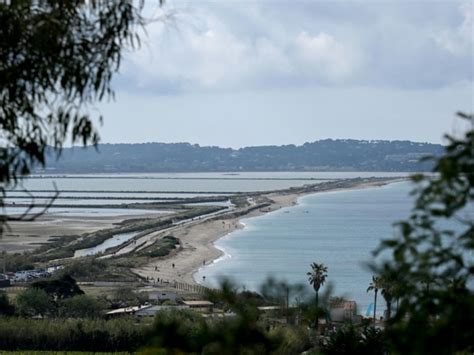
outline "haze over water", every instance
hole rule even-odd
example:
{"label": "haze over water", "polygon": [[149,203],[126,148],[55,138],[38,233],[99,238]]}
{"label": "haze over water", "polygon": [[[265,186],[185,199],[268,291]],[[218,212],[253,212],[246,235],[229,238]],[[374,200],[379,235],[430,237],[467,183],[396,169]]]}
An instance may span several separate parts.
{"label": "haze over water", "polygon": [[248,289],[258,290],[261,283],[270,275],[294,283],[307,283],[307,273],[312,262],[323,263],[328,267],[328,281],[333,282],[334,294],[356,300],[359,307],[359,312],[364,313],[374,296],[366,292],[372,274],[365,265],[374,259],[371,254],[382,239],[391,237],[396,233],[392,223],[407,217],[412,206],[412,200],[408,195],[411,189],[409,181],[372,188],[319,193],[301,198],[297,206],[282,209],[259,217],[243,220],[246,228],[234,232],[216,242],[216,246],[226,252],[225,256],[218,261],[200,270],[194,277],[200,281],[205,274],[207,284],[217,285],[220,277],[231,277],[240,285],[244,285]]}

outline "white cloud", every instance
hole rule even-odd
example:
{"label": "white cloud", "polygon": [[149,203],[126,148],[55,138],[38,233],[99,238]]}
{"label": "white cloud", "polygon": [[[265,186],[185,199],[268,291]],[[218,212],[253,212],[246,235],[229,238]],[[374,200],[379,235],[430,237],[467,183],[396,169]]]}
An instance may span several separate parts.
{"label": "white cloud", "polygon": [[304,65],[304,69],[317,78],[324,78],[330,82],[340,81],[344,79],[350,78],[359,65],[359,60],[356,51],[338,41],[332,35],[322,32],[316,35],[311,35],[306,32],[301,32],[295,40],[297,58]]}
{"label": "white cloud", "polygon": [[462,17],[462,22],[457,28],[453,29],[445,30],[438,34],[434,35],[434,38],[438,45],[452,54],[459,56],[470,54],[472,55],[474,34],[473,11],[473,2],[470,0],[461,2],[459,6],[459,11]]}
{"label": "white cloud", "polygon": [[359,2],[297,2],[287,5],[270,2],[204,2],[190,6],[173,8],[175,24],[155,22],[147,27],[148,36],[142,49],[129,55],[122,72],[130,90],[137,88],[164,93],[171,93],[222,90],[252,90],[287,87],[364,85],[375,87],[408,87],[415,88],[448,86],[464,80],[469,80],[472,75],[472,4],[469,0],[460,7],[463,16],[460,22],[457,5],[445,2],[418,4],[410,2],[365,3]]}

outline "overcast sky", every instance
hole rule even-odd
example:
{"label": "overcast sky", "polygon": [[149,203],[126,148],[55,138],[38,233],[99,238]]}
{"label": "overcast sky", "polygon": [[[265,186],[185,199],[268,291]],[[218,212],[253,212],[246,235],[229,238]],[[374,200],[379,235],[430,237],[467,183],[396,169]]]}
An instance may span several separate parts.
{"label": "overcast sky", "polygon": [[127,54],[119,76],[115,79],[116,101],[98,106],[105,119],[101,134],[103,143],[132,142],[184,142],[231,147],[278,144],[297,144],[327,138],[382,139],[407,139],[416,141],[441,142],[443,132],[455,133],[462,130],[462,124],[453,114],[458,110],[473,111],[473,0],[425,1],[398,0],[358,1],[239,0],[227,1],[169,1],[163,10],[150,0],[145,11],[146,16],[158,20],[147,25],[147,34],[139,51]]}

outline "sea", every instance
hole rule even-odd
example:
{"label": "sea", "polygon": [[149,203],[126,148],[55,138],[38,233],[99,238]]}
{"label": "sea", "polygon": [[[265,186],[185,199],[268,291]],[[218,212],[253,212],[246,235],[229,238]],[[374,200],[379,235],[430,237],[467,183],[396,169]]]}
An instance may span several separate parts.
{"label": "sea", "polygon": [[[408,217],[413,204],[413,199],[409,194],[413,187],[410,181],[387,184],[385,186],[317,193],[300,198],[296,206],[281,209],[262,216],[242,220],[244,228],[233,232],[218,240],[214,245],[225,254],[213,263],[200,269],[194,276],[197,281],[212,286],[217,286],[223,278],[230,278],[241,289],[258,291],[268,277],[289,283],[307,285],[307,292],[311,292],[306,275],[312,262],[323,263],[328,267],[328,279],[320,292],[357,301],[358,313],[365,314],[373,300],[373,293],[366,292],[373,273],[369,266],[375,259],[373,253],[383,239],[390,238],[398,233],[394,223]],[[383,305],[378,312],[383,313]]]}

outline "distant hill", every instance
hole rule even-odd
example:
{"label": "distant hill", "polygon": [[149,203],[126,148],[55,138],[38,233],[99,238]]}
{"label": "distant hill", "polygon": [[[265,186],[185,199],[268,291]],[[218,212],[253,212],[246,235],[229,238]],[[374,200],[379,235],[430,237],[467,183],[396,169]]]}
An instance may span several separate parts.
{"label": "distant hill", "polygon": [[135,172],[213,172],[236,171],[403,171],[427,171],[432,165],[428,162],[419,163],[420,158],[430,155],[439,155],[443,149],[442,145],[404,141],[384,141],[338,140],[327,139],[297,146],[293,145],[248,147],[236,149],[194,145],[187,143],[102,144],[98,146],[98,151],[93,148],[76,147],[65,149],[59,161],[49,158],[46,173],[96,173]]}

